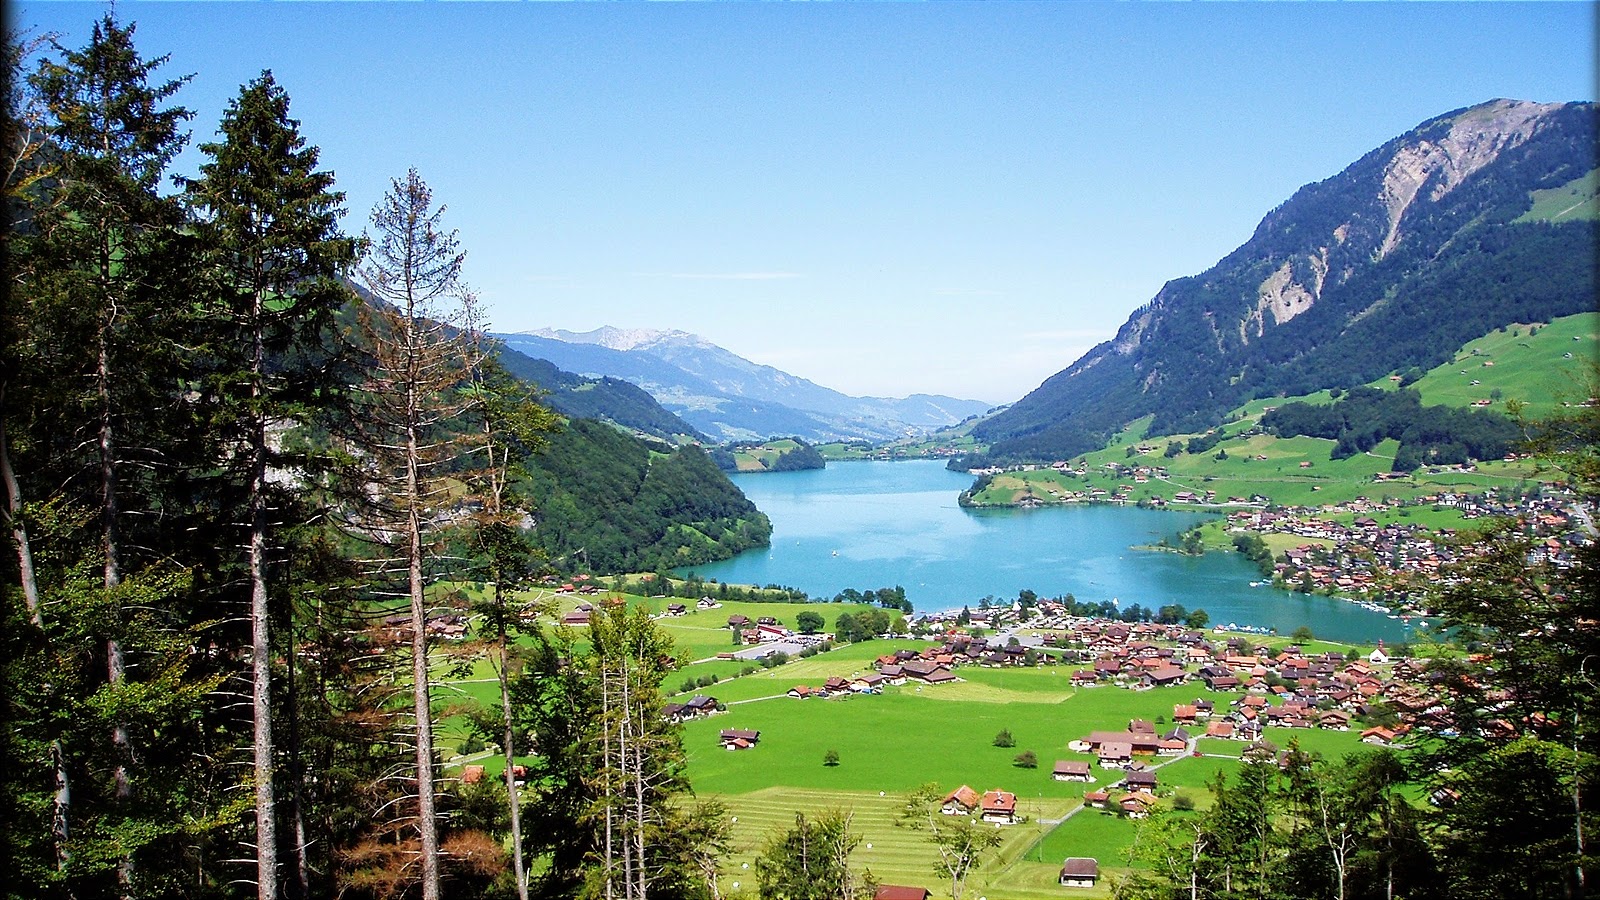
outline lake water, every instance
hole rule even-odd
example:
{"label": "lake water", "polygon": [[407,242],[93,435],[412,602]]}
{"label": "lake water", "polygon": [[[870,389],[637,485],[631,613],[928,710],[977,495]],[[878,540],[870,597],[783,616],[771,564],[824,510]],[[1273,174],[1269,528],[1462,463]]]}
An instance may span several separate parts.
{"label": "lake water", "polygon": [[1079,505],[1026,510],[965,510],[957,505],[957,493],[971,485],[972,477],[946,470],[940,461],[830,462],[825,470],[735,475],[734,482],[772,519],[772,547],[749,551],[733,559],[692,569],[703,577],[734,583],[798,587],[814,597],[829,598],[848,586],[863,590],[902,585],[918,612],[956,609],[990,595],[1010,601],[1025,587],[1046,598],[1070,593],[1082,601],[1117,600],[1124,608],[1134,603],[1150,608],[1174,603],[1207,610],[1212,622],[1275,628],[1284,635],[1305,624],[1319,637],[1347,641],[1405,640],[1411,628],[1405,623],[1340,600],[1249,585],[1261,575],[1237,554],[1212,552],[1198,558],[1131,548],[1175,537],[1201,514],[1104,505]]}

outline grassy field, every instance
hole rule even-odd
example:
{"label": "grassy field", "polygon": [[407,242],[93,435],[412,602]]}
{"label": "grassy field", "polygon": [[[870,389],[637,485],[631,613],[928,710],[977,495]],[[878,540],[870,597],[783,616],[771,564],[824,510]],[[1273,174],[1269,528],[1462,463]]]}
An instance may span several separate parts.
{"label": "grassy field", "polygon": [[1492,409],[1504,411],[1506,401],[1515,399],[1525,404],[1527,415],[1536,418],[1557,410],[1563,402],[1581,402],[1585,397],[1583,366],[1600,352],[1600,314],[1588,313],[1558,319],[1544,326],[1512,325],[1467,344],[1451,361],[1431,370],[1415,384],[1426,405],[1468,406],[1478,400],[1490,400]]}
{"label": "grassy field", "polygon": [[1592,170],[1568,183],[1559,187],[1534,191],[1532,208],[1515,221],[1544,221],[1559,222],[1600,218],[1600,169]]}
{"label": "grassy field", "polygon": [[[1133,717],[1166,723],[1174,704],[1208,696],[1224,707],[1232,695],[1209,692],[1201,684],[1138,692],[1107,686],[1073,689],[1068,681],[1072,666],[1026,669],[961,668],[962,682],[938,686],[888,688],[884,693],[829,700],[759,699],[732,704],[726,712],[683,727],[690,777],[699,797],[719,797],[738,819],[734,830],[738,852],[729,864],[736,881],[770,834],[792,825],[795,811],[850,810],[864,846],[856,859],[882,881],[925,885],[939,894],[948,889],[932,877],[932,853],[916,834],[893,824],[906,793],[931,780],[947,791],[965,783],[981,791],[996,788],[1017,793],[1026,822],[1005,828],[1005,842],[974,885],[975,895],[1002,900],[1031,900],[1062,896],[1055,875],[1066,856],[1093,856],[1112,871],[1120,865],[1135,832],[1132,821],[1080,808],[1086,784],[1054,781],[1049,772],[1057,759],[1090,759],[1067,749],[1068,742],[1096,730],[1119,730]],[[1182,791],[1204,808],[1209,802],[1207,786],[1220,773],[1235,769],[1242,743],[1202,740],[1202,749],[1216,756],[1177,758],[1160,768],[1163,797]],[[807,680],[790,675],[844,673],[845,664],[859,659],[864,664],[891,643],[869,642],[718,686],[714,693],[768,695],[768,690]],[[1357,733],[1269,729],[1266,736],[1281,747],[1296,739],[1301,748],[1335,758],[1361,748]],[[762,739],[752,751],[730,752],[720,748],[716,737],[722,728],[759,729]],[[1036,753],[1039,768],[1018,768],[1014,758],[1026,749]],[[1015,747],[994,747],[994,737],[1002,728],[1011,732]],[[1099,786],[1114,783],[1116,774],[1096,770]],[[829,750],[838,753],[839,765],[823,765]],[[1343,645],[1318,643],[1316,649],[1344,649]],[[1073,892],[1073,896],[1101,896],[1105,893]]]}
{"label": "grassy field", "polygon": [[[1084,790],[1114,783],[1117,774],[1096,769],[1096,785],[1055,781],[1050,774],[1056,759],[1091,759],[1066,747],[1093,730],[1121,730],[1132,717],[1152,720],[1164,731],[1174,705],[1206,696],[1224,708],[1233,695],[1211,692],[1199,684],[1135,692],[1109,686],[1074,689],[1069,665],[1019,669],[961,668],[960,681],[941,686],[890,686],[882,694],[799,701],[783,696],[790,687],[871,670],[876,657],[902,647],[925,648],[925,641],[875,639],[741,676],[747,662],[714,660],[715,653],[732,648],[725,625],[728,615],[771,616],[793,625],[795,614],[808,608],[831,620],[852,605],[725,602],[721,608],[658,621],[693,661],[682,670],[684,678],[716,673],[719,682],[697,690],[722,699],[727,711],[682,726],[689,776],[697,797],[721,799],[734,817],[735,854],[724,863],[725,884],[755,887],[750,865],[768,837],[792,825],[795,813],[847,809],[863,842],[854,860],[883,882],[922,885],[947,896],[948,886],[933,876],[933,853],[921,835],[895,823],[906,793],[931,780],[947,791],[966,783],[980,791],[998,788],[1016,793],[1024,822],[1003,829],[1003,843],[971,883],[971,896],[1000,900],[1047,900],[1065,895],[1055,878],[1066,856],[1096,856],[1108,876],[1122,865],[1136,825],[1127,819],[1081,808]],[[462,678],[441,682],[435,690],[440,709],[440,746],[452,753],[466,737],[464,704],[497,705],[498,687],[488,660],[477,659]],[[1161,796],[1184,792],[1203,810],[1210,802],[1207,784],[1236,767],[1242,743],[1201,740],[1204,757],[1177,757],[1161,767]],[[1294,738],[1305,749],[1335,758],[1361,748],[1356,733],[1268,729],[1267,738],[1284,747]],[[754,749],[734,753],[721,748],[717,735],[723,728],[758,729],[762,739]],[[470,763],[483,765],[491,776],[501,773],[504,761],[489,752],[452,760],[447,775]],[[630,596],[624,599],[660,612],[671,600]],[[1071,891],[1070,896],[1109,897],[1111,877],[1093,891]],[[1037,756],[1038,768],[1019,768],[1015,757],[1029,749]],[[1015,747],[995,747],[994,738],[1003,729],[1012,733]],[[1311,651],[1347,651],[1346,645],[1314,642]],[[563,596],[557,606],[569,609],[583,598]],[[829,750],[838,753],[839,765],[823,765]],[[669,693],[679,689],[676,676],[665,685]]]}

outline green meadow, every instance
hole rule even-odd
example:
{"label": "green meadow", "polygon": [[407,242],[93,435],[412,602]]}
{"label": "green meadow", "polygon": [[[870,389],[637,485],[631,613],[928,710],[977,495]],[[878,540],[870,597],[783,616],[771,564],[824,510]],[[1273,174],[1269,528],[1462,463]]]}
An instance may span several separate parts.
{"label": "green meadow", "polygon": [[[1109,897],[1112,877],[1092,891],[1062,889],[1055,881],[1063,858],[1095,856],[1109,877],[1125,864],[1137,823],[1117,815],[1082,807],[1083,791],[1115,783],[1117,772],[1095,768],[1095,783],[1057,782],[1050,775],[1056,760],[1091,760],[1067,747],[1094,730],[1121,730],[1134,718],[1149,719],[1165,732],[1174,705],[1205,696],[1224,709],[1235,695],[1208,691],[1201,683],[1137,692],[1107,685],[1073,688],[1070,665],[991,669],[964,665],[957,683],[889,686],[881,694],[799,700],[785,696],[790,687],[872,671],[875,658],[901,648],[926,648],[927,641],[873,639],[742,675],[753,663],[714,658],[733,647],[726,624],[728,615],[771,616],[792,626],[799,611],[820,612],[830,626],[840,612],[864,609],[856,605],[724,602],[722,608],[657,619],[688,662],[663,688],[674,695],[683,681],[714,673],[719,681],[693,691],[716,696],[727,710],[681,727],[689,778],[697,797],[723,800],[732,815],[735,853],[723,863],[724,884],[754,888],[751,865],[767,839],[793,824],[796,812],[849,811],[862,842],[853,861],[882,882],[921,885],[948,897],[948,885],[934,876],[932,849],[919,834],[895,823],[907,793],[928,781],[947,791],[966,783],[979,791],[1001,789],[1016,793],[1023,822],[1003,828],[1003,842],[972,881],[970,896],[996,900],[1045,900],[1064,896]],[[1202,809],[1210,804],[1208,785],[1237,766],[1243,744],[1233,741],[1200,739],[1201,757],[1172,757],[1161,766],[1159,795],[1168,803],[1180,791]],[[498,690],[493,668],[482,658],[470,662],[464,677],[442,681],[434,693],[440,708],[440,745],[450,754],[466,739],[465,705],[497,706]],[[1333,758],[1361,748],[1357,733],[1268,728],[1267,739]],[[761,731],[760,743],[748,751],[726,751],[718,741],[720,731],[731,728]],[[503,759],[490,751],[451,760],[447,774],[466,764],[483,764],[491,777],[503,771]],[[624,600],[660,612],[674,599],[629,596]],[[1015,758],[1026,750],[1036,754],[1037,768],[1019,768]],[[1348,651],[1347,645],[1314,641],[1309,651]],[[1014,747],[993,746],[1001,730],[1012,733]],[[556,605],[566,611],[585,598],[561,596]],[[829,750],[839,755],[837,766],[823,764]]]}
{"label": "green meadow", "polygon": [[[960,668],[962,681],[945,685],[888,687],[883,694],[800,700],[778,695],[777,689],[866,668],[875,655],[901,642],[872,641],[715,686],[710,692],[719,697],[767,696],[729,704],[727,712],[683,726],[690,779],[699,798],[720,798],[735,817],[735,854],[728,867],[736,881],[772,833],[792,825],[795,811],[849,810],[864,842],[855,859],[881,881],[922,885],[947,896],[948,886],[933,877],[931,849],[916,835],[893,822],[906,793],[929,780],[949,791],[965,783],[978,790],[1001,789],[1016,793],[1025,821],[1005,828],[1005,842],[973,882],[974,895],[1003,900],[1109,895],[1109,881],[1097,892],[1064,891],[1054,882],[1063,858],[1092,855],[1112,872],[1122,865],[1135,832],[1130,820],[1081,807],[1083,791],[1116,782],[1116,773],[1096,769],[1097,783],[1055,782],[1050,773],[1056,759],[1091,759],[1066,747],[1095,730],[1121,730],[1133,718],[1149,718],[1164,730],[1174,704],[1207,696],[1224,709],[1234,695],[1210,692],[1201,683],[1140,692],[1105,686],[1075,689],[1070,686],[1071,665],[1008,669]],[[1184,792],[1202,809],[1210,802],[1207,787],[1219,774],[1236,768],[1242,743],[1202,740],[1207,757],[1175,757],[1160,768],[1162,797]],[[1267,738],[1284,747],[1293,739],[1304,749],[1335,758],[1361,748],[1356,732],[1268,729]],[[726,728],[759,730],[761,742],[749,751],[726,751],[718,744],[718,733]],[[1036,753],[1038,768],[1018,768],[1014,759],[1026,749]],[[993,746],[1001,729],[1012,733],[1014,747]],[[838,766],[823,764],[829,750],[838,754]]]}

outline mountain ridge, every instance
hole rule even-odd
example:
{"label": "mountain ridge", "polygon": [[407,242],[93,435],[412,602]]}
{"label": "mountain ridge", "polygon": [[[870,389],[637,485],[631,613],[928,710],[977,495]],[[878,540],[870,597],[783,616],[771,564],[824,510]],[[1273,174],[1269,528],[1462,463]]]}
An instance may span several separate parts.
{"label": "mountain ridge", "polygon": [[812,441],[861,439],[888,440],[929,432],[990,410],[990,403],[921,393],[905,398],[853,397],[767,365],[755,363],[686,331],[606,327],[580,333],[548,328],[495,335],[510,348],[573,372],[624,379],[644,389],[665,407],[696,428],[721,440],[744,440],[793,435]]}
{"label": "mountain ridge", "polygon": [[1594,221],[1519,221],[1533,204],[1532,193],[1578,182],[1596,169],[1594,103],[1543,104],[1502,99],[1444,113],[1387,142],[1327,179],[1304,186],[1264,216],[1248,240],[1204,272],[1167,282],[1151,301],[1133,312],[1115,334],[1007,409],[975,425],[974,434],[991,445],[988,454],[956,465],[1063,458],[1094,448],[1129,421],[1151,413],[1153,434],[1203,430],[1246,399],[1356,385],[1400,368],[1432,366],[1453,348],[1509,322],[1541,320],[1594,308]]}

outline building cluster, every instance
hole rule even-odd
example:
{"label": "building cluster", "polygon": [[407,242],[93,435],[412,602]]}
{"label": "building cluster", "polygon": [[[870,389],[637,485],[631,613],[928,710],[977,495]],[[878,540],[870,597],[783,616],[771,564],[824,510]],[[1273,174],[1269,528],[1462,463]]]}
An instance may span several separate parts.
{"label": "building cluster", "polygon": [[[1375,501],[1360,499],[1320,508],[1289,508],[1281,511],[1242,510],[1229,514],[1229,530],[1294,535],[1308,541],[1283,553],[1274,574],[1286,584],[1325,592],[1373,598],[1392,593],[1396,587],[1421,578],[1435,585],[1448,582],[1448,568],[1471,549],[1453,542],[1454,530],[1432,531],[1420,525],[1396,522],[1380,525],[1373,515],[1401,505],[1399,501]],[[1459,509],[1466,520],[1502,518],[1519,521],[1533,542],[1529,562],[1570,566],[1577,550],[1591,539],[1570,511],[1568,502],[1554,497],[1528,498],[1502,497],[1492,489],[1480,494],[1441,493],[1421,498],[1415,504]],[[1341,513],[1353,516],[1349,524],[1330,518]]]}

